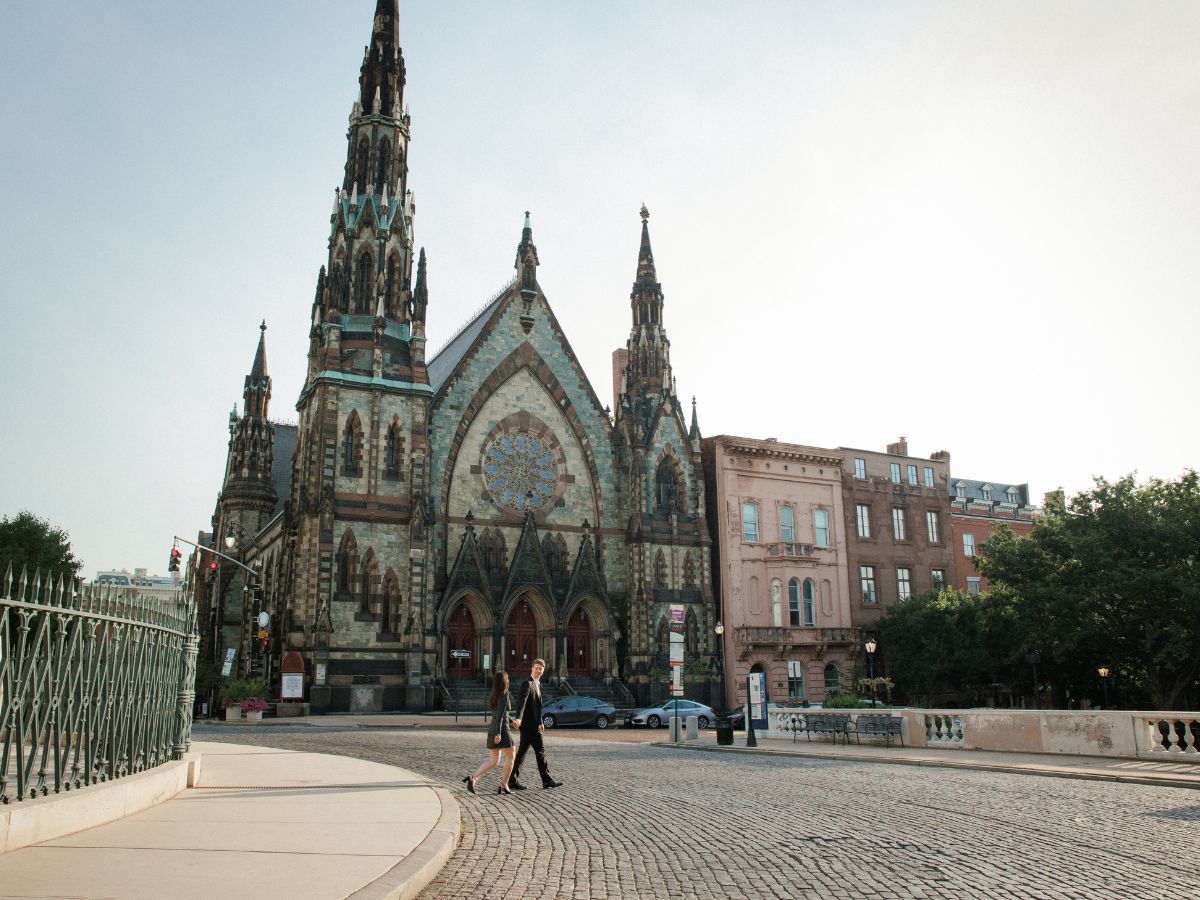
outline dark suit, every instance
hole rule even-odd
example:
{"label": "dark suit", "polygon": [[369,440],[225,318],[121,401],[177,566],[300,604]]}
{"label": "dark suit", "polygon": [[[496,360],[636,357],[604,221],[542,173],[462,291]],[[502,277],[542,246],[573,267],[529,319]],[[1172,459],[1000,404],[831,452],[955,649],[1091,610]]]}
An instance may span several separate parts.
{"label": "dark suit", "polygon": [[540,728],[542,721],[542,696],[531,678],[524,683],[515,716],[521,723],[519,730],[520,739],[510,783],[518,780],[519,771],[527,749],[533,748],[538,769],[543,785],[553,782],[545,756],[544,744]]}

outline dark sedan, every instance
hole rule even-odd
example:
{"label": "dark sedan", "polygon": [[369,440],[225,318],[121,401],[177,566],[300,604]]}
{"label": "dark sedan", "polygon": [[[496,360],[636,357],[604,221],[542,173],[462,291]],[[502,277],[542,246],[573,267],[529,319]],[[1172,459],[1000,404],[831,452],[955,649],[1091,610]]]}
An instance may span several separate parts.
{"label": "dark sedan", "polygon": [[599,729],[607,728],[612,721],[615,710],[614,706],[603,701],[591,697],[573,696],[558,699],[543,706],[542,722],[545,727],[576,725],[583,726],[595,725]]}

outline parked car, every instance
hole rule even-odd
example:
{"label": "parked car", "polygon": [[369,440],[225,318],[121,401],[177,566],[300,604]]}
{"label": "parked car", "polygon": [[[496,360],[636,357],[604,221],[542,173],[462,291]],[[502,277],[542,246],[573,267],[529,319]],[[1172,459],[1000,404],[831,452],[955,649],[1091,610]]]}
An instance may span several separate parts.
{"label": "parked car", "polygon": [[715,720],[715,713],[712,708],[694,701],[674,697],[657,706],[637,710],[627,715],[624,721],[626,726],[646,726],[650,728],[657,728],[664,724],[672,716],[679,716],[684,718],[697,715],[699,727],[706,728]]}
{"label": "parked car", "polygon": [[582,696],[573,696],[558,699],[543,706],[542,724],[547,728],[569,725],[594,725],[598,728],[607,728],[613,718],[616,709],[607,702],[594,698]]}

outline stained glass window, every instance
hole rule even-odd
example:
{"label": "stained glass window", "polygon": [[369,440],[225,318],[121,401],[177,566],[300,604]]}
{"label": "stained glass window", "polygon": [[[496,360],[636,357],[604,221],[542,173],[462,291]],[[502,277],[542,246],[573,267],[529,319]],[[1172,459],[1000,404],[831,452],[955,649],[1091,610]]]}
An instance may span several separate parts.
{"label": "stained glass window", "polygon": [[520,510],[526,508],[527,502],[532,509],[540,507],[553,497],[558,478],[556,455],[542,439],[525,433],[505,434],[499,436],[485,451],[483,463],[484,480],[496,503]]}

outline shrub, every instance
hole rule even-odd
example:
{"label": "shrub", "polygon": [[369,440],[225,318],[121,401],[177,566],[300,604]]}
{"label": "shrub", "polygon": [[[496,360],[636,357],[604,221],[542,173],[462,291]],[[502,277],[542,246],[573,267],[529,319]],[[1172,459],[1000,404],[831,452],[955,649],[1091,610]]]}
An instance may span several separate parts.
{"label": "shrub", "polygon": [[869,707],[867,703],[861,699],[849,694],[836,694],[825,698],[822,705],[824,709],[856,709]]}
{"label": "shrub", "polygon": [[267,692],[266,682],[261,679],[232,679],[225,682],[221,688],[221,704],[223,708],[228,706],[237,705],[248,698],[265,696]]}
{"label": "shrub", "polygon": [[258,697],[250,697],[243,700],[240,705],[243,712],[264,711],[269,708],[269,704],[264,700]]}

